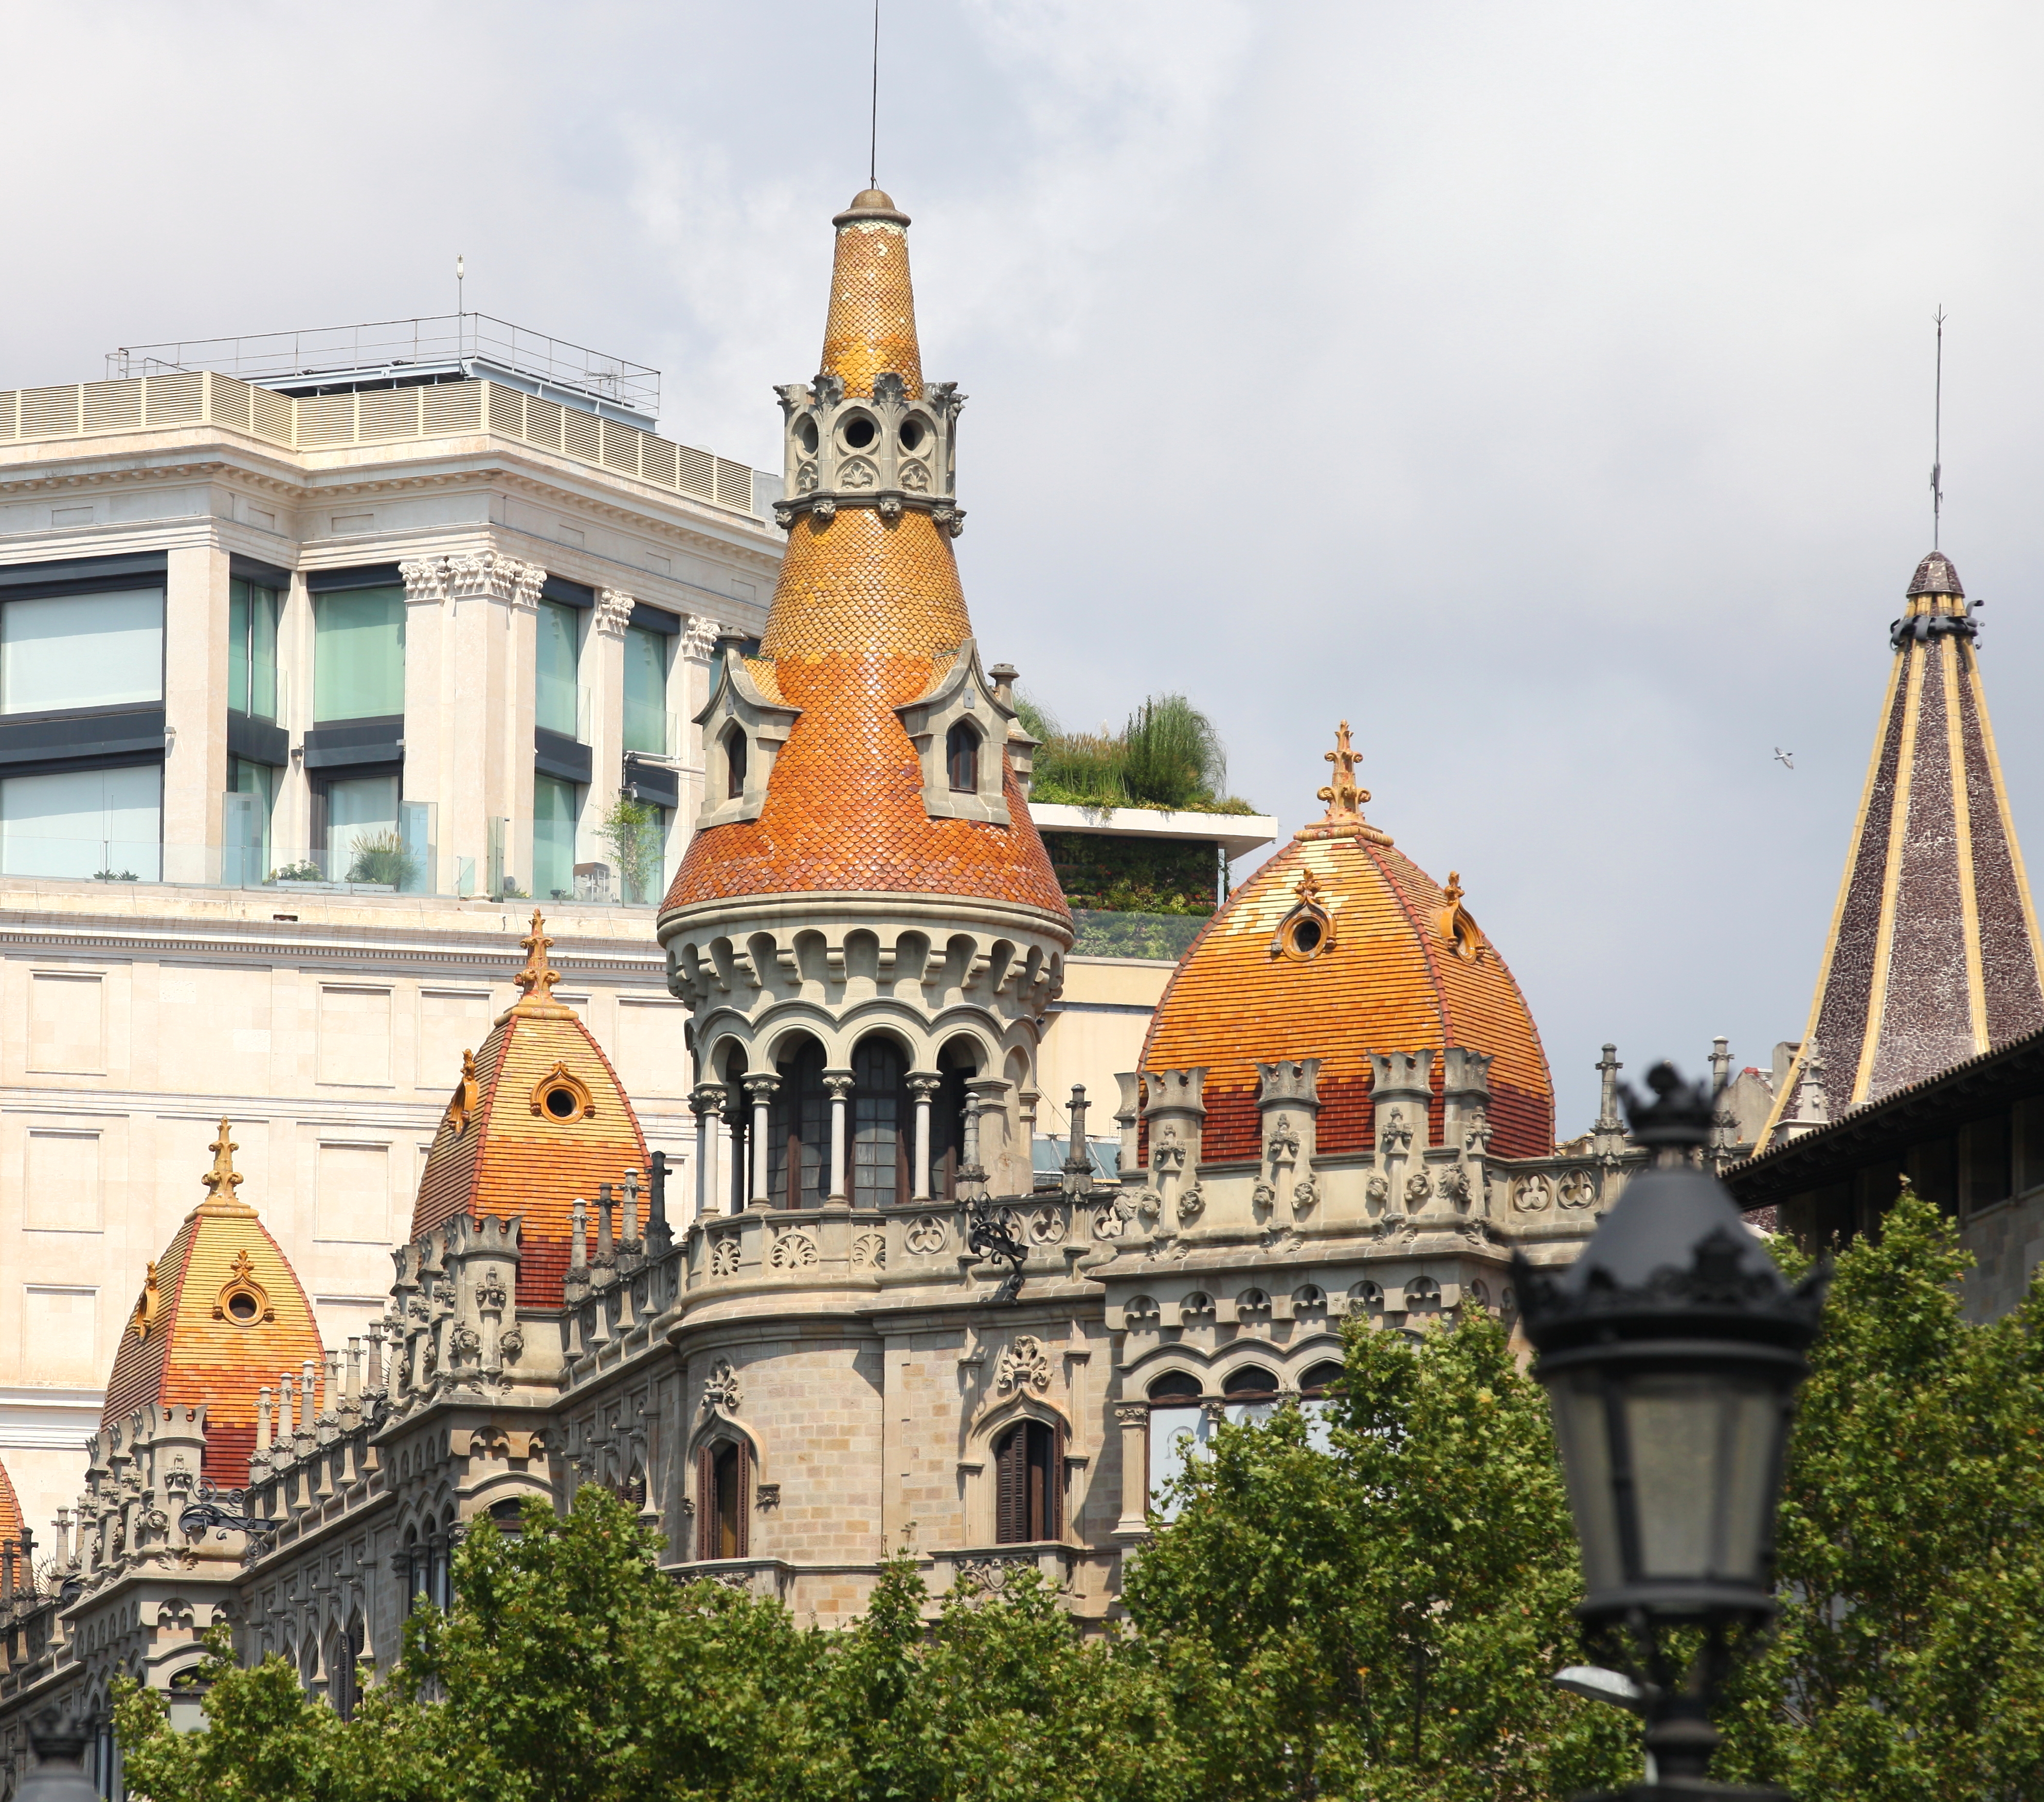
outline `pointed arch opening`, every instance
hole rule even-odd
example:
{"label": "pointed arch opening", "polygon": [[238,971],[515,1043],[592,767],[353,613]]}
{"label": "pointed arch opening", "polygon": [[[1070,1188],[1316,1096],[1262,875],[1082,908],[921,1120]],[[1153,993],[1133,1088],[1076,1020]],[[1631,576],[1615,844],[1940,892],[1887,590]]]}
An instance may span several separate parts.
{"label": "pointed arch opening", "polygon": [[821,1207],[827,1198],[829,1178],[830,1105],[824,1079],[825,1055],[820,1043],[805,1036],[782,1051],[775,1067],[780,1081],[770,1116],[768,1193],[779,1206],[792,1208]]}
{"label": "pointed arch opening", "polygon": [[995,1440],[993,1459],[995,1478],[996,1542],[1002,1544],[1035,1543],[1058,1539],[1062,1531],[1062,1458],[1059,1433],[1051,1424],[1032,1417],[1016,1421]]}
{"label": "pointed arch opening", "polygon": [[697,1483],[697,1559],[701,1560],[743,1558],[749,1556],[749,1507],[751,1475],[748,1447],[735,1438],[720,1435],[698,1447]]}

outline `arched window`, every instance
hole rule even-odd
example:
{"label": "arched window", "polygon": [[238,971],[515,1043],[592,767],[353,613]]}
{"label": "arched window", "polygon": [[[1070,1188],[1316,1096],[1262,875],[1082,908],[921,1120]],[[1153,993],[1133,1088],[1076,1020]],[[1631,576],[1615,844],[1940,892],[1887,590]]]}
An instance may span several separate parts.
{"label": "arched window", "polygon": [[1051,1426],[1039,1421],[1024,1420],[1012,1427],[995,1443],[993,1458],[996,1481],[996,1540],[1001,1543],[1024,1543],[1055,1539],[1059,1536],[1062,1470],[1057,1434]]}
{"label": "arched window", "polygon": [[949,1199],[956,1197],[959,1172],[964,1162],[964,1125],[967,1082],[978,1068],[970,1052],[948,1046],[939,1054],[937,1068],[943,1082],[932,1103],[931,1192],[934,1197]]}
{"label": "arched window", "polygon": [[904,1128],[910,1118],[903,1054],[889,1040],[874,1036],[860,1043],[853,1057],[851,1201],[855,1207],[879,1207],[906,1201],[909,1196],[908,1147]]}
{"label": "arched window", "polygon": [[1315,1449],[1326,1453],[1332,1449],[1329,1418],[1335,1404],[1329,1395],[1329,1386],[1343,1377],[1345,1370],[1340,1363],[1329,1361],[1309,1367],[1301,1380],[1301,1410],[1308,1420],[1308,1443]]}
{"label": "arched window", "polygon": [[1177,1510],[1176,1500],[1163,1494],[1167,1485],[1180,1475],[1210,1436],[1210,1424],[1201,1406],[1202,1384],[1197,1377],[1185,1371],[1170,1371],[1150,1383],[1147,1393],[1151,1406],[1148,1427],[1148,1485],[1151,1505],[1163,1519],[1173,1518]]}
{"label": "arched window", "polygon": [[361,1699],[358,1664],[363,1654],[366,1642],[365,1628],[360,1615],[352,1617],[345,1631],[335,1636],[328,1648],[329,1681],[328,1700],[343,1721],[352,1719]]}
{"label": "arched window", "polygon": [[1263,1366],[1251,1365],[1236,1369],[1224,1379],[1222,1390],[1226,1400],[1226,1417],[1231,1424],[1258,1423],[1269,1420],[1276,1413],[1278,1404],[1278,1383],[1275,1374]]}
{"label": "arched window", "polygon": [[962,720],[951,726],[947,736],[946,745],[948,786],[955,793],[977,793],[979,787],[980,736],[974,727]]}
{"label": "arched window", "polygon": [[743,1558],[748,1555],[748,1518],[749,1466],[743,1446],[725,1439],[703,1447],[698,1451],[697,1552],[698,1559]]}
{"label": "arched window", "polygon": [[727,767],[727,799],[743,798],[746,786],[747,758],[747,741],[742,727],[735,722],[725,732],[722,740]]}
{"label": "arched window", "polygon": [[814,1040],[805,1040],[801,1048],[784,1057],[777,1067],[781,1081],[770,1116],[768,1193],[782,1206],[793,1208],[821,1206],[828,1183],[829,1104],[823,1081],[824,1052]]}
{"label": "arched window", "polygon": [[1338,1362],[1325,1362],[1310,1367],[1301,1377],[1301,1391],[1303,1400],[1321,1400],[1327,1397],[1330,1385],[1342,1378],[1344,1374],[1343,1366]]}
{"label": "arched window", "polygon": [[734,1214],[743,1212],[750,1201],[751,1111],[746,1103],[741,1082],[749,1066],[743,1048],[732,1045],[724,1056],[723,1079],[728,1093],[724,1116],[728,1124],[730,1155],[728,1212]]}

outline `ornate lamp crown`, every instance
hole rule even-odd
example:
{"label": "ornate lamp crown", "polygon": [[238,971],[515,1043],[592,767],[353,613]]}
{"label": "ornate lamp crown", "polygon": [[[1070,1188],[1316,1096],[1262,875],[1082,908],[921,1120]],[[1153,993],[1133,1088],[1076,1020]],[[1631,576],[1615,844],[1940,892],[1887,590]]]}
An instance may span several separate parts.
{"label": "ornate lamp crown", "polygon": [[1712,1085],[1706,1080],[1686,1084],[1673,1066],[1663,1060],[1650,1069],[1646,1079],[1654,1099],[1646,1100],[1628,1085],[1620,1083],[1630,1133],[1635,1143],[1645,1147],[1701,1147],[1708,1142],[1716,1100]]}

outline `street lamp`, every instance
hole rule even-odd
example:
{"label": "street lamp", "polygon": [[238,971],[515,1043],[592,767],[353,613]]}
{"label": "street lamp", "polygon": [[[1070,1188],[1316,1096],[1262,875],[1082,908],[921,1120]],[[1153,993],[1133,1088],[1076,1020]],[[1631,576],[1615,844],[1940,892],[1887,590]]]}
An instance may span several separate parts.
{"label": "street lamp", "polygon": [[[1547,1388],[1589,1591],[1577,1612],[1589,1640],[1622,1654],[1623,1633],[1633,1641],[1654,1779],[1623,1793],[1634,1801],[1772,1797],[1779,1792],[1710,1785],[1704,1773],[1720,1739],[1710,1716],[1728,1666],[1727,1635],[1762,1628],[1773,1617],[1773,1528],[1796,1393],[1808,1372],[1803,1354],[1816,1333],[1828,1271],[1820,1269],[1792,1290],[1722,1185],[1700,1163],[1716,1101],[1708,1085],[1688,1085],[1666,1062],[1648,1074],[1652,1101],[1625,1093],[1631,1138],[1653,1155],[1571,1267],[1554,1278],[1514,1259],[1526,1334],[1539,1355],[1532,1374]],[[1667,1635],[1681,1627],[1702,1628],[1702,1648],[1685,1672],[1677,1669]]]}
{"label": "street lamp", "polygon": [[88,1737],[56,1706],[41,1709],[29,1727],[29,1743],[36,1762],[17,1792],[17,1802],[100,1802],[97,1789],[84,1773],[81,1765]]}

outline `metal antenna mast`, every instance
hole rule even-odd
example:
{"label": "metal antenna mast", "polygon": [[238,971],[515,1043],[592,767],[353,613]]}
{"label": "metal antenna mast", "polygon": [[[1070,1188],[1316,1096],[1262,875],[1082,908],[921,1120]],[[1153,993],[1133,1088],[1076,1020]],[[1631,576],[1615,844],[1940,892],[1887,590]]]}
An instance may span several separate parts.
{"label": "metal antenna mast", "polygon": [[1934,551],[1938,548],[1941,525],[1942,495],[1941,427],[1942,424],[1942,327],[1946,317],[1940,305],[1934,317],[1936,329],[1936,373],[1934,409],[1934,462],[1930,479],[1934,505]]}
{"label": "metal antenna mast", "polygon": [[870,127],[870,161],[869,187],[877,187],[877,119],[878,52],[880,14],[880,0],[874,0],[872,69],[872,91]]}

